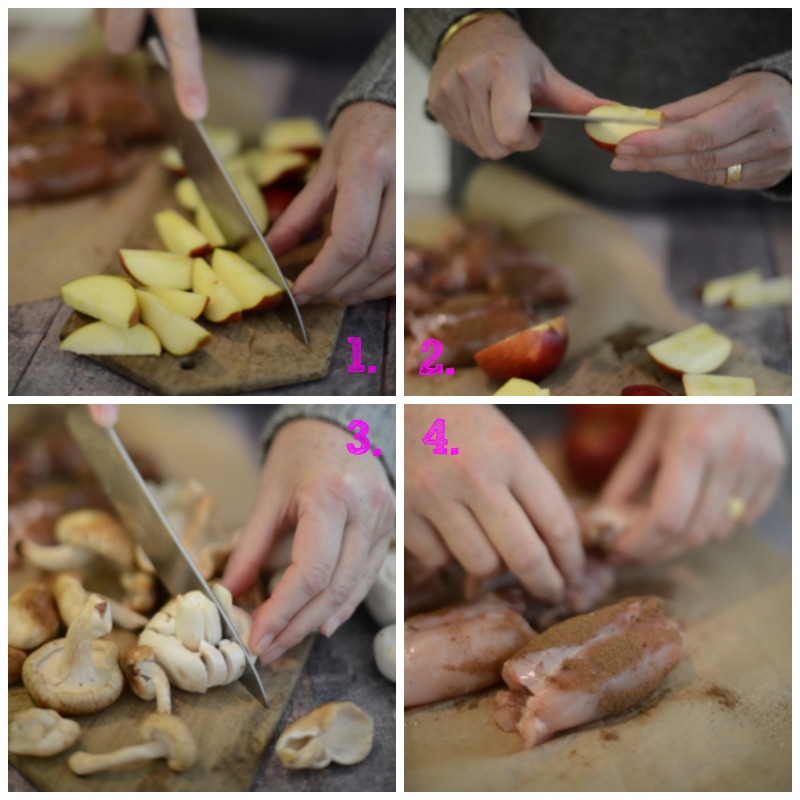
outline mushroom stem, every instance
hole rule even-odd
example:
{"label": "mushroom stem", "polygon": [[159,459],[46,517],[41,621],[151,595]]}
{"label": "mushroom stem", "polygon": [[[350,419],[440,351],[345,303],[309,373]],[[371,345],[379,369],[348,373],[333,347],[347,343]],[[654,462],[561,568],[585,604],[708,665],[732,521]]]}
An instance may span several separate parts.
{"label": "mushroom stem", "polygon": [[86,775],[138,761],[155,760],[167,756],[169,752],[164,743],[160,741],[155,741],[127,747],[107,754],[92,754],[84,752],[75,753],[69,760],[70,769],[78,775]]}
{"label": "mushroom stem", "polygon": [[79,616],[68,629],[64,645],[62,661],[58,668],[61,681],[69,680],[72,684],[89,683],[95,678],[95,668],[93,660],[93,640],[109,632],[112,628],[111,614],[108,602],[99,595],[91,595]]}

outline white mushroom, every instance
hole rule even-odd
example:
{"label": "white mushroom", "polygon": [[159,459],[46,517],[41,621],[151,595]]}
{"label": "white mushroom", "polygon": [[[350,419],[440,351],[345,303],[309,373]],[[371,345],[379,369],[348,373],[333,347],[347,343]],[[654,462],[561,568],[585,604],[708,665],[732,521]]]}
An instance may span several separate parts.
{"label": "white mushroom", "polygon": [[284,766],[291,768],[323,768],[333,762],[349,765],[357,763],[365,759],[371,750],[373,738],[373,719],[352,702],[338,702],[321,705],[305,716],[291,723],[281,734],[276,745],[276,753]]}
{"label": "white mushroom", "polygon": [[377,666],[380,672],[388,679],[394,683],[396,680],[396,624],[394,623],[381,629],[375,637],[373,643],[373,650]]}
{"label": "white mushroom", "polygon": [[[53,593],[60,616],[65,625],[69,626],[76,619],[86,602],[88,594],[81,582],[76,576],[69,573],[59,573],[48,578],[48,585]],[[113,623],[127,630],[137,630],[147,625],[147,618],[133,610],[108,598]]]}
{"label": "white mushroom", "polygon": [[62,544],[87,549],[99,555],[123,569],[130,569],[133,564],[134,554],[132,541],[118,520],[107,512],[96,509],[80,509],[63,514],[56,522],[55,537]]}
{"label": "white mushroom", "polygon": [[21,650],[33,650],[56,635],[60,626],[60,622],[52,594],[43,583],[28,583],[10,597],[8,603],[8,644]]}
{"label": "white mushroom", "polygon": [[225,659],[227,670],[226,683],[231,683],[237,680],[243,675],[246,665],[246,656],[241,647],[235,642],[228,640],[223,640],[219,645],[219,649]]}
{"label": "white mushroom", "polygon": [[171,714],[171,700],[169,680],[166,674],[157,662],[155,652],[151,647],[140,645],[127,650],[120,658],[120,664],[128,684],[137,696],[144,700],[149,701],[155,700],[157,712],[161,714]]}
{"label": "white mushroom", "polygon": [[207,683],[208,689],[217,686],[228,684],[228,664],[225,657],[221,651],[212,645],[206,642],[201,642],[199,652],[207,672],[208,679]]}
{"label": "white mushroom", "polygon": [[28,538],[20,544],[19,549],[24,559],[30,564],[48,572],[79,569],[86,567],[95,560],[95,554],[86,549],[67,545],[41,545]]}
{"label": "white mushroom", "polygon": [[8,645],[8,685],[10,686],[15,684],[21,680],[22,668],[27,655],[23,650]]}
{"label": "white mushroom", "polygon": [[200,591],[193,591],[178,596],[175,615],[175,636],[187,647],[192,650],[198,650],[201,641],[206,641],[212,644],[217,644],[222,636],[220,617],[215,604]]}
{"label": "white mushroom", "polygon": [[157,590],[154,576],[150,572],[138,570],[140,571],[127,571],[120,574],[120,584],[125,592],[122,603],[136,612],[147,613],[155,606],[157,595]]}
{"label": "white mushroom", "polygon": [[380,569],[365,599],[367,609],[378,624],[384,626],[396,621],[396,553],[395,548],[391,546]]}
{"label": "white mushroom", "polygon": [[145,628],[140,635],[139,640],[140,645],[146,645],[154,649],[159,663],[167,673],[170,681],[173,685],[186,691],[204,694],[208,687],[208,674],[200,653],[189,649],[173,636],[166,636],[149,629]]}
{"label": "white mushroom", "polygon": [[8,752],[24,755],[46,757],[55,755],[69,749],[79,738],[81,730],[80,725],[75,721],[62,718],[55,710],[35,708],[16,714],[11,721],[8,734]]}
{"label": "white mushroom", "polygon": [[114,644],[97,638],[111,630],[112,623],[108,601],[98,595],[91,595],[80,615],[69,627],[66,637],[47,643],[30,655],[23,666],[23,682],[37,705],[52,708],[62,713],[73,714],[91,713],[111,705],[119,696],[123,687],[123,676],[117,663],[118,651]]}
{"label": "white mushroom", "polygon": [[185,724],[176,717],[164,714],[150,714],[142,725],[141,731],[146,743],[125,748],[106,754],[91,754],[83,752],[73,754],[68,761],[69,768],[78,775],[88,775],[130,763],[165,758],[171,770],[180,772],[188,770],[196,760],[197,754],[196,744]]}

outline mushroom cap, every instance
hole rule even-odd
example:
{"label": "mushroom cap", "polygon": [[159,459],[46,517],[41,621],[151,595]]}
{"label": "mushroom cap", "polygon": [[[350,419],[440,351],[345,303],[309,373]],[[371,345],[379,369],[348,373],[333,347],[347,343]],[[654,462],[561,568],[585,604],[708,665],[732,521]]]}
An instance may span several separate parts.
{"label": "mushroom cap", "polygon": [[25,652],[10,645],[8,647],[8,686],[13,685],[20,681],[22,672],[22,667],[27,657]]}
{"label": "mushroom cap", "polygon": [[197,749],[195,741],[187,727],[179,718],[166,714],[153,713],[149,715],[142,724],[141,733],[146,740],[163,744],[169,768],[174,771],[184,771],[189,769],[195,761],[197,756]]}
{"label": "mushroom cap", "polygon": [[66,750],[74,744],[80,736],[81,728],[77,722],[62,718],[55,710],[35,708],[17,714],[12,718],[8,734],[8,747],[10,752],[23,755],[42,756],[53,756]]}
{"label": "mushroom cap", "polygon": [[56,538],[59,542],[87,549],[100,555],[124,569],[131,569],[134,559],[134,550],[132,541],[118,520],[107,512],[96,509],[80,509],[63,514],[56,523],[55,530]]}
{"label": "mushroom cap", "polygon": [[381,629],[376,635],[373,641],[373,650],[377,666],[380,672],[388,679],[394,683],[396,680],[396,624],[394,623]]}
{"label": "mushroom cap", "polygon": [[56,635],[60,626],[60,621],[52,593],[43,583],[27,583],[9,598],[8,609],[8,644],[21,650],[32,650]]}
{"label": "mushroom cap", "polygon": [[157,666],[156,655],[152,647],[144,645],[138,645],[129,649],[120,656],[120,665],[129,685],[136,695],[142,699],[149,701],[155,699],[155,687],[147,672],[147,665]]}
{"label": "mushroom cap", "polygon": [[374,726],[372,718],[351,701],[324,704],[289,725],[281,734],[276,745],[276,753],[284,766],[291,768],[322,768],[334,761],[341,764],[352,765],[366,758],[372,747]]}
{"label": "mushroom cap", "polygon": [[124,682],[122,673],[117,663],[118,651],[117,646],[108,641],[96,640],[92,642],[92,660],[97,674],[93,681],[85,683],[70,683],[62,681],[59,676],[59,666],[63,656],[66,637],[45,644],[26,659],[22,672],[23,682],[37,705],[68,714],[86,714],[101,710],[112,704],[121,694]]}

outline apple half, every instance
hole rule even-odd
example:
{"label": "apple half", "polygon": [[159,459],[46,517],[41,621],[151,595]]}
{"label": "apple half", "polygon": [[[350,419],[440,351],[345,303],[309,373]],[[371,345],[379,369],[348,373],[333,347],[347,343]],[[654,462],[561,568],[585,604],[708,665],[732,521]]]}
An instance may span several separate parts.
{"label": "apple half", "polygon": [[144,324],[139,323],[129,328],[124,328],[101,321],[88,324],[72,332],[60,343],[60,349],[82,355],[105,355],[126,356],[161,355],[161,344],[155,333]]}
{"label": "apple half", "polygon": [[755,382],[752,378],[717,375],[695,374],[683,374],[682,381],[686,396],[757,396],[757,390]]}
{"label": "apple half", "polygon": [[723,364],[730,354],[732,347],[731,340],[719,333],[705,322],[691,327],[648,346],[647,351],[656,364],[668,374],[680,376],[686,373],[706,373],[711,372]]}
{"label": "apple half", "polygon": [[504,382],[516,377],[532,381],[540,380],[554,371],[562,361],[568,345],[568,332],[566,319],[561,316],[524,330],[503,339],[475,353],[474,358],[479,367],[488,375],[498,382]]}
{"label": "apple half", "polygon": [[121,249],[119,253],[119,260],[124,270],[139,283],[147,287],[156,286],[180,290],[190,289],[192,284],[192,258],[188,256],[177,255],[169,252],[133,249]]}
{"label": "apple half", "polygon": [[139,311],[135,291],[129,282],[122,277],[102,275],[95,275],[77,279],[62,286],[61,295],[63,302],[74,309],[97,319],[122,328],[130,328],[139,322]]}
{"label": "apple half", "polygon": [[645,130],[653,130],[657,128],[653,123],[661,123],[664,118],[663,112],[618,104],[609,104],[595,107],[588,112],[587,117],[611,117],[627,121],[625,122],[585,122],[584,130],[592,142],[602,149],[612,152],[621,141],[632,134]]}
{"label": "apple half", "polygon": [[494,396],[550,396],[551,392],[549,388],[543,388],[539,386],[534,382],[519,378],[510,378],[504,385],[494,392]]}
{"label": "apple half", "polygon": [[183,256],[198,257],[209,253],[212,249],[211,244],[203,233],[173,209],[166,209],[154,215],[154,224],[161,241],[169,252]]}
{"label": "apple half", "polygon": [[143,321],[156,335],[165,349],[172,354],[178,356],[185,355],[196,351],[208,344],[212,338],[210,333],[195,322],[172,311],[155,296],[145,290],[136,290],[139,302],[140,311]]}
{"label": "apple half", "polygon": [[234,295],[244,310],[264,311],[272,309],[280,303],[285,291],[276,284],[239,254],[223,249],[214,250],[211,266],[214,272]]}

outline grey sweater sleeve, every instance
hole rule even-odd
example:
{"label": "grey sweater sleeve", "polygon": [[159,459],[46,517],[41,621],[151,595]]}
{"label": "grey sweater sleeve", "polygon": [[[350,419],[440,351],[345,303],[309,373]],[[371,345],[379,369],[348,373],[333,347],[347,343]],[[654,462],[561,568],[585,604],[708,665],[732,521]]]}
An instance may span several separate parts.
{"label": "grey sweater sleeve", "polygon": [[396,103],[396,32],[394,26],[379,43],[373,52],[333,103],[329,111],[327,121],[329,126],[333,125],[337,116],[346,106],[356,102],[367,101],[380,102],[394,107]]}
{"label": "grey sweater sleeve", "polygon": [[[347,426],[354,420],[361,420],[367,423],[369,427],[368,438],[373,447],[379,447],[381,451],[379,458],[394,485],[396,477],[396,463],[395,406],[383,404],[292,404],[283,406],[268,420],[262,438],[264,452],[268,449],[276,433],[285,424],[298,418],[313,418],[329,422],[347,431]],[[362,456],[351,456],[355,458],[375,458],[368,452]]]}

